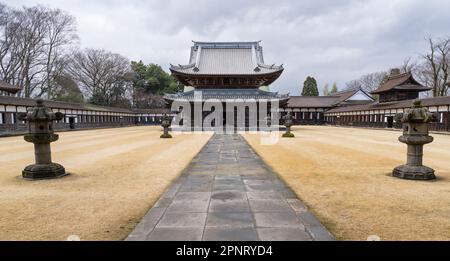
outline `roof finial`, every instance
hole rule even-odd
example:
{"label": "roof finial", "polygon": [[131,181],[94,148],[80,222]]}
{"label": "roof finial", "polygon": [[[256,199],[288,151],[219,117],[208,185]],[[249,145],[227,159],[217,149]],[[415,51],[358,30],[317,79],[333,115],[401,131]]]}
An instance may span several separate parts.
{"label": "roof finial", "polygon": [[400,74],[401,72],[399,68],[392,68],[390,71],[390,76],[395,76]]}
{"label": "roof finial", "polygon": [[422,107],[421,104],[421,100],[417,99],[416,98],[413,102],[413,106],[414,108],[418,108]]}

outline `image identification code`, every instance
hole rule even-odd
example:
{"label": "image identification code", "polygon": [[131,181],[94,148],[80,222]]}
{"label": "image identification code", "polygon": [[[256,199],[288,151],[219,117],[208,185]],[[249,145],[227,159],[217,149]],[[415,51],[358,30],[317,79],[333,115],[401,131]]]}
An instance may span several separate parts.
{"label": "image identification code", "polygon": [[207,258],[212,255],[227,256],[260,256],[269,255],[269,256],[273,254],[272,250],[272,246],[234,246],[230,245],[226,246],[220,246],[220,249],[216,250],[208,247],[189,247],[183,244],[183,247],[177,248],[176,256],[200,256],[204,258]]}

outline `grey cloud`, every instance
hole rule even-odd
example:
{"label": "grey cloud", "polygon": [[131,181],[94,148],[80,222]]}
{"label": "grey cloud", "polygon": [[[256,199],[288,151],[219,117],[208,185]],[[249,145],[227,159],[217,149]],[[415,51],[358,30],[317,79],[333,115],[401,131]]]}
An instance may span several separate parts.
{"label": "grey cloud", "polygon": [[167,69],[170,63],[183,63],[187,62],[191,40],[218,41],[234,41],[261,40],[265,51],[265,59],[267,63],[284,63],[286,69],[278,81],[273,84],[272,90],[297,94],[306,76],[311,75],[315,76],[320,86],[336,81],[341,87],[347,82],[363,74],[381,70],[385,70],[402,63],[403,59],[410,56],[414,58],[427,49],[424,37],[431,35],[436,37],[450,34],[448,10],[450,10],[450,1],[424,0],[339,0],[335,1],[315,0],[277,0],[242,1],[182,0],[107,0],[99,1],[77,0],[73,1],[53,0],[17,0],[9,3],[18,6],[39,3],[67,10],[77,18],[82,47],[102,48],[115,51],[134,59],[158,63]]}

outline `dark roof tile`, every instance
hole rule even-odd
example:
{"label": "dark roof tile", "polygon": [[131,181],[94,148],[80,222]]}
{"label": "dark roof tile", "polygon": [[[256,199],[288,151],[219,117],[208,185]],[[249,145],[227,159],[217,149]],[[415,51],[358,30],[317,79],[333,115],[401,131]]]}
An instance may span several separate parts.
{"label": "dark roof tile", "polygon": [[326,108],[331,107],[338,101],[340,97],[338,96],[290,96],[287,107],[290,108]]}
{"label": "dark roof tile", "polygon": [[[126,113],[132,113],[131,109],[111,107],[100,106],[89,104],[74,103],[70,102],[55,101],[50,101],[48,100],[43,103],[50,108],[65,109],[81,110],[100,111],[119,112]],[[6,96],[0,96],[0,104],[5,105],[22,106],[26,106],[28,107],[36,105],[35,99]]]}
{"label": "dark roof tile", "polygon": [[316,108],[328,108],[341,105],[360,103],[366,104],[368,101],[345,101],[354,95],[359,91],[364,91],[358,88],[356,89],[348,90],[337,92],[330,96],[290,96],[288,103],[288,107],[295,108],[295,107],[300,108],[309,108],[307,107]]}
{"label": "dark roof tile", "polygon": [[413,78],[412,74],[408,72],[409,73],[404,73],[395,75],[391,75],[387,77],[386,81],[385,81],[374,91],[370,93],[375,94],[379,94],[385,92],[390,91],[394,89],[408,90],[425,91],[430,90],[430,88],[424,87]]}
{"label": "dark roof tile", "polygon": [[[334,108],[326,112],[327,113],[347,112],[360,111],[374,110],[393,109],[408,108],[413,105],[413,100],[403,100],[405,101],[390,102],[386,102],[382,103],[376,102],[370,104],[350,106]],[[442,97],[427,98],[419,99],[422,101],[422,105],[431,107],[432,106],[450,106],[450,96],[444,96]]]}
{"label": "dark roof tile", "polygon": [[221,100],[228,99],[256,99],[254,100],[263,99],[272,99],[287,100],[289,95],[281,95],[277,93],[264,91],[259,89],[248,88],[250,89],[198,89],[186,92],[182,92],[174,94],[167,94],[163,97],[168,100],[182,99],[193,100],[195,95],[202,95],[202,99],[217,99]]}
{"label": "dark roof tile", "polygon": [[1,80],[0,81],[0,90],[3,90],[9,92],[15,93],[21,90],[22,90],[22,88],[18,86],[13,85]]}

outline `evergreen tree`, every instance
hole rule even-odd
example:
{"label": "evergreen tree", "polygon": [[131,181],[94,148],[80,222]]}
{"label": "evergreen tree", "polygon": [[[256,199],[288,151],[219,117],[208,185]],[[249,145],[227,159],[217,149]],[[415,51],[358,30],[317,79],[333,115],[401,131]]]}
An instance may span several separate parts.
{"label": "evergreen tree", "polygon": [[141,61],[137,62],[133,61],[131,63],[131,67],[135,75],[133,82],[133,88],[135,91],[144,92],[148,94],[161,95],[168,93],[174,93],[181,90],[182,86],[176,80],[176,79],[163,70],[160,66],[156,64],[152,64],[146,65]]}
{"label": "evergreen tree", "polygon": [[317,83],[313,76],[312,77],[308,76],[305,81],[304,84],[302,92],[302,96],[319,96],[319,92],[317,87]]}
{"label": "evergreen tree", "polygon": [[82,103],[84,102],[84,97],[76,82],[70,77],[70,76],[65,75],[61,76],[55,77],[55,84],[53,90],[53,92],[54,100],[59,101],[71,102]]}

